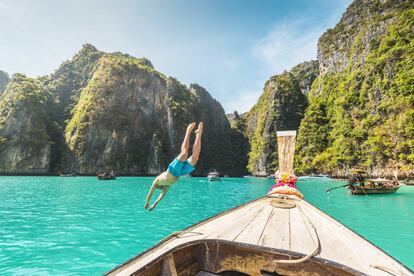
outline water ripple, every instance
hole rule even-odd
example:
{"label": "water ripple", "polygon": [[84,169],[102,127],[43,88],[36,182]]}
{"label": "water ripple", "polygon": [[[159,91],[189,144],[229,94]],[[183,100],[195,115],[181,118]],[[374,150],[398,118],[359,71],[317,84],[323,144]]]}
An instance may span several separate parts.
{"label": "water ripple", "polygon": [[[52,177],[0,177],[0,275],[99,275],[151,246],[167,235],[217,213],[263,195],[273,183],[266,179],[241,179],[227,178],[220,182],[210,182],[200,178],[185,178],[171,188],[170,192],[156,210],[149,212],[143,209],[145,198],[153,179],[149,177],[137,178],[120,178],[115,181],[99,181],[92,177],[76,177],[72,178]],[[347,195],[343,189],[326,195],[324,185],[333,186],[339,183],[322,180],[303,182],[299,184],[307,200],[341,221],[380,246],[410,266],[414,267],[414,261],[408,257],[414,252],[414,226],[412,218],[414,217],[414,187],[402,187],[398,194],[379,197],[355,197]]]}

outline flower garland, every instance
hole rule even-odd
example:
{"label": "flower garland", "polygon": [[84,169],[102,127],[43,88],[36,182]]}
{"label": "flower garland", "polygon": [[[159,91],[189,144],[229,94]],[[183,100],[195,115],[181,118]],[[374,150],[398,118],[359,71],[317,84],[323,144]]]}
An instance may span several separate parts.
{"label": "flower garland", "polygon": [[279,173],[279,171],[278,170],[275,174],[276,184],[272,186],[273,187],[269,190],[268,195],[274,194],[278,194],[293,195],[300,197],[298,198],[303,198],[303,194],[296,188],[296,183],[298,178],[293,174],[285,173]]}

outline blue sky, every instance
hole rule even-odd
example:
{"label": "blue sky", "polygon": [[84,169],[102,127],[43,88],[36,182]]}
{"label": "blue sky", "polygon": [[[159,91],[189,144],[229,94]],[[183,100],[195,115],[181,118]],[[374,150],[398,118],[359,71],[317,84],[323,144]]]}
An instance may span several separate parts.
{"label": "blue sky", "polygon": [[104,51],[121,51],[137,57],[148,57],[158,70],[187,84],[197,83],[206,88],[223,106],[227,112],[235,111],[243,112],[251,108],[261,94],[265,81],[271,76],[288,69],[300,62],[316,58],[317,40],[324,31],[337,23],[351,0],[203,0],[141,0],[137,1],[79,0],[24,0],[0,0],[1,31],[0,38],[0,69],[12,74],[18,72],[33,76],[45,75],[51,73],[65,60],[69,59],[87,42]]}

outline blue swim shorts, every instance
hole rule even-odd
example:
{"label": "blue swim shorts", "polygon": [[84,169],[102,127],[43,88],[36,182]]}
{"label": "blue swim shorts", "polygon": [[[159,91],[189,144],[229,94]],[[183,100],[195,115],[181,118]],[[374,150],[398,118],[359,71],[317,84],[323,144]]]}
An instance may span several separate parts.
{"label": "blue swim shorts", "polygon": [[183,161],[180,161],[180,160],[176,158],[169,164],[168,168],[168,172],[177,177],[178,177],[189,174],[196,169],[195,168],[195,167],[188,162],[187,160]]}

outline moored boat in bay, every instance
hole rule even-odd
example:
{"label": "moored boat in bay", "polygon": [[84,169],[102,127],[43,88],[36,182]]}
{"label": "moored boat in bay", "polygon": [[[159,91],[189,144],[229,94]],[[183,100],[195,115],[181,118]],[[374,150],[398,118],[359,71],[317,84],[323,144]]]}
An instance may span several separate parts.
{"label": "moored boat in bay", "polygon": [[97,173],[97,176],[98,180],[115,180],[116,178],[116,173],[115,175],[114,170],[112,170],[109,172]]}
{"label": "moored boat in bay", "polygon": [[209,181],[216,181],[220,180],[220,174],[216,171],[212,171],[208,173],[207,177]]}
{"label": "moored boat in bay", "polygon": [[362,170],[353,170],[352,174],[349,178],[347,187],[349,191],[352,195],[356,195],[379,194],[386,194],[395,193],[401,186],[398,181],[395,177],[391,180],[382,178],[372,179],[365,179],[364,174],[366,173]]}
{"label": "moored boat in bay", "polygon": [[[362,186],[349,186],[349,190],[351,194],[356,195],[377,194],[384,194],[395,193],[402,186],[397,184],[398,185],[391,185],[375,186],[377,185],[364,187]],[[389,180],[385,183],[390,183],[391,181]]]}

